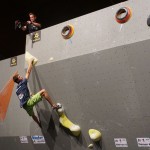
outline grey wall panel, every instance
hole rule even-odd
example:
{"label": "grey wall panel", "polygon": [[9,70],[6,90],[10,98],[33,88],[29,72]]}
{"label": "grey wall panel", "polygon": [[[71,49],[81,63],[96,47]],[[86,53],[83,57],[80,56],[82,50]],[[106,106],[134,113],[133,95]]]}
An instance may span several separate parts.
{"label": "grey wall panel", "polygon": [[[141,110],[142,110],[145,117],[150,115],[148,109],[149,106],[147,105],[143,105],[146,104],[150,95],[149,96],[150,80],[149,63],[149,43],[148,41],[146,42],[141,42],[141,44],[139,44],[138,49],[134,44],[132,50],[127,50],[131,47],[130,45],[126,46],[127,52],[129,57],[128,62],[129,60],[131,70],[134,77],[134,81],[137,86],[135,87],[137,92],[139,101],[142,108]],[[135,54],[136,52],[136,56]]]}
{"label": "grey wall panel", "polygon": [[[30,51],[31,53],[39,59],[39,65],[51,62],[48,58],[53,58],[52,62],[68,58],[86,54],[118,46],[132,43],[144,40],[149,39],[150,35],[149,32],[149,28],[147,25],[147,18],[149,15],[149,8],[148,8],[150,1],[148,0],[143,1],[141,0],[135,1],[131,0],[115,5],[111,6],[107,8],[93,12],[89,14],[79,17],[73,19],[45,29],[41,31],[41,41],[32,44],[32,42],[29,35],[27,35],[26,42],[26,50]],[[122,25],[115,21],[115,15],[118,9],[125,6],[131,7],[132,12],[132,16],[130,20],[126,23]],[[74,26],[75,32],[72,38],[68,40],[64,40],[61,35],[61,31],[64,26],[69,25],[67,24],[71,24]]]}
{"label": "grey wall panel", "polygon": [[[104,149],[115,149],[114,138],[121,137],[127,138],[129,147],[125,149],[134,150],[138,150],[136,138],[149,136],[149,94],[150,87],[149,80],[149,74],[150,68],[148,67],[150,62],[149,40],[139,42],[123,46],[121,46],[94,53],[84,55],[51,63],[49,63],[42,65],[38,65],[35,67],[30,80],[30,88],[35,92],[43,88],[47,89],[50,95],[51,95],[55,102],[59,102],[63,104],[67,114],[70,119],[81,126],[82,134],[79,141],[83,140],[82,145],[75,143],[76,147],[71,149],[87,149],[87,147],[90,142],[88,134],[88,130],[91,128],[95,128],[101,131],[103,136],[102,144]],[[45,124],[46,120],[43,111],[51,111],[47,103],[44,101],[39,104],[39,111],[44,128],[48,128]],[[56,124],[56,132],[60,131],[58,120],[58,116],[53,112],[53,117]],[[59,144],[60,140],[65,138],[66,134],[59,134],[55,141],[55,145]],[[72,147],[74,142],[69,138]],[[65,146],[71,147],[70,144]]]}

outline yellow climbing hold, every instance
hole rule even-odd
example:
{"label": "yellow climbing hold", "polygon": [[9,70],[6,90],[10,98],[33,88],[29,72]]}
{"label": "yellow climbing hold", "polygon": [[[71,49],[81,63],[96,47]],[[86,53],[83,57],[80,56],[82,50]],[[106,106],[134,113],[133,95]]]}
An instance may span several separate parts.
{"label": "yellow climbing hold", "polygon": [[80,126],[75,124],[69,120],[69,119],[66,115],[64,111],[64,110],[63,106],[59,103],[57,103],[57,106],[59,106],[59,109],[57,109],[57,112],[59,116],[59,121],[61,124],[63,126],[67,128],[71,131],[74,136],[79,136],[81,132],[81,130]]}
{"label": "yellow climbing hold", "polygon": [[96,142],[100,140],[102,135],[101,135],[100,131],[99,131],[95,129],[89,129],[89,135],[92,140]]}

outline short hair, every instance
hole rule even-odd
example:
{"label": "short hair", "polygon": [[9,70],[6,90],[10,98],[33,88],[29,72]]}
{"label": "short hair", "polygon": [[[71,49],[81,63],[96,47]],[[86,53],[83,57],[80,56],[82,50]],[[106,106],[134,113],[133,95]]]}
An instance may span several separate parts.
{"label": "short hair", "polygon": [[30,11],[29,16],[32,15],[34,15],[36,18],[36,16],[32,11],[31,13]]}
{"label": "short hair", "polygon": [[15,74],[13,77],[13,81],[17,83],[18,83],[18,74]]}

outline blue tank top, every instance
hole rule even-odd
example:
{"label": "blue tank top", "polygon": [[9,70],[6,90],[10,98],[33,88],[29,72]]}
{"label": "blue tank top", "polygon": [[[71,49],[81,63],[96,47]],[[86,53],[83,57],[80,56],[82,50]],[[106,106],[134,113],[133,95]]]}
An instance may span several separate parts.
{"label": "blue tank top", "polygon": [[16,94],[18,97],[20,101],[20,107],[24,107],[22,106],[27,102],[30,97],[30,93],[27,85],[28,81],[25,77],[17,86],[16,90]]}

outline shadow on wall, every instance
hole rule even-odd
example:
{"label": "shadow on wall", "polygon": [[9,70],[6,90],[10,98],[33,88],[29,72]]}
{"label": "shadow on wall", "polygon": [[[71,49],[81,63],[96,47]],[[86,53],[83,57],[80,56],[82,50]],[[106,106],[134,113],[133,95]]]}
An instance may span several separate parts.
{"label": "shadow on wall", "polygon": [[[72,135],[71,131],[63,127],[59,122],[59,118],[54,109],[50,113],[50,109],[47,104],[47,101],[43,100],[45,101],[40,102],[40,104],[37,104],[36,107],[37,113],[40,120],[42,124],[42,132],[45,138],[46,142],[48,146],[51,150],[54,150],[54,148],[59,147],[60,149],[61,150],[70,150],[71,148],[71,142],[73,138],[75,142],[82,147],[87,148],[87,144],[85,139],[81,133],[79,137],[76,137]],[[33,67],[32,76],[32,80],[34,89],[33,89],[35,94],[39,89],[42,89],[42,85],[39,78],[38,74],[35,68],[36,67]],[[51,96],[52,98],[52,93]],[[41,106],[42,104],[42,108]]]}

